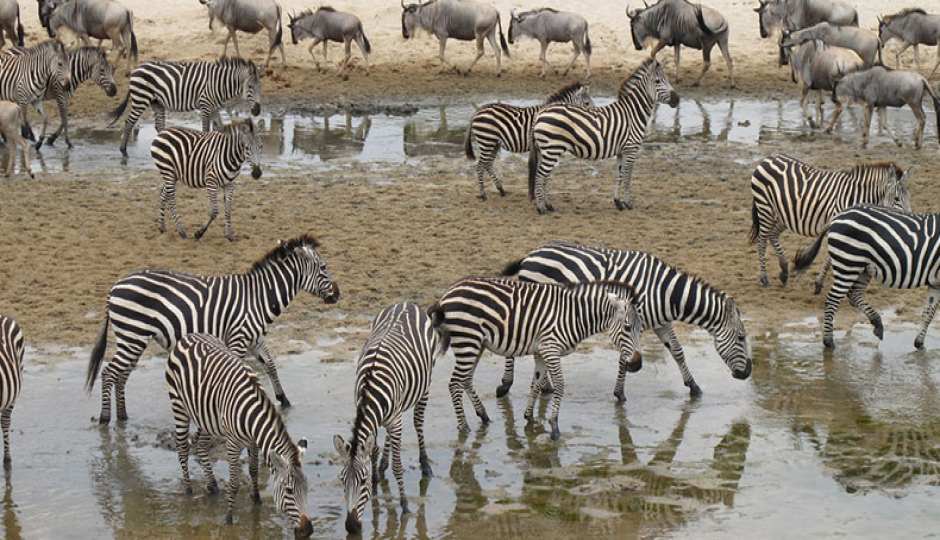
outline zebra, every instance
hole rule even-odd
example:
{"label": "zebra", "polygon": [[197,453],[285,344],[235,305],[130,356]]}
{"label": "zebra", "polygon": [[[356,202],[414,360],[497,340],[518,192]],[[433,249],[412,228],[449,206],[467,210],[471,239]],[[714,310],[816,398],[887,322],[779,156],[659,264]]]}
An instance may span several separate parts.
{"label": "zebra", "polygon": [[171,349],[179,339],[192,332],[203,332],[218,336],[237,357],[244,358],[251,353],[263,362],[274,387],[276,397],[284,408],[291,406],[279,381],[275,365],[264,341],[267,326],[286,309],[300,288],[323,299],[327,304],[337,303],[341,293],[317,250],[319,243],[311,235],[302,235],[288,241],[281,241],[245,273],[222,276],[205,276],[155,269],[147,269],[124,276],[112,286],[100,333],[89,360],[85,390],[91,391],[98,376],[107,345],[108,327],[113,324],[118,349],[101,375],[102,405],[98,423],[109,424],[111,416],[111,391],[113,386],[116,395],[118,420],[127,420],[124,392],[126,381],[152,338],[165,349]]}
{"label": "zebra", "polygon": [[506,357],[534,354],[537,362],[525,418],[532,422],[536,393],[542,373],[547,372],[554,391],[550,420],[553,441],[559,439],[558,417],[564,386],[559,357],[569,354],[582,340],[606,330],[619,350],[621,367],[633,373],[643,367],[639,342],[643,326],[636,308],[636,292],[627,284],[605,281],[559,285],[525,282],[499,277],[469,277],[451,286],[429,312],[434,317],[439,312],[444,314],[443,327],[450,337],[456,360],[449,388],[461,433],[469,431],[462,404],[462,391],[467,393],[478,416],[485,425],[490,420],[472,385],[472,377],[484,349]]}
{"label": "zebra", "polygon": [[197,428],[195,447],[196,457],[206,476],[208,494],[220,493],[209,456],[213,436],[225,439],[230,474],[227,492],[226,524],[233,523],[234,502],[240,483],[241,465],[239,460],[242,449],[247,448],[253,503],[261,504],[258,482],[259,454],[272,471],[274,485],[273,492],[276,506],[290,517],[297,538],[306,538],[312,534],[312,525],[307,516],[307,478],[303,471],[301,460],[308,446],[307,439],[303,437],[295,444],[290,437],[283,419],[264,390],[255,373],[215,336],[201,333],[194,333],[183,337],[172,349],[165,370],[166,382],[175,424],[175,439],[185,493],[192,495],[189,471],[189,429],[192,422]]}
{"label": "zebra", "polygon": [[126,149],[131,130],[148,107],[154,110],[156,132],[164,130],[167,111],[182,111],[199,110],[202,121],[202,131],[209,131],[210,125],[221,126],[219,107],[236,96],[240,96],[250,103],[252,116],[259,116],[261,108],[260,102],[261,86],[258,69],[251,61],[224,57],[215,62],[179,62],[147,61],[134,68],[129,80],[129,90],[122,103],[109,114],[112,125],[120,118],[130,103],[130,112],[125,120],[120,149],[123,156],[127,157]]}
{"label": "zebra", "polygon": [[[56,100],[61,123],[59,127],[47,141],[52,146],[60,134],[64,131],[67,145],[69,149],[74,148],[69,136],[67,114],[70,101],[77,88],[83,82],[90,79],[100,86],[107,96],[111,97],[115,96],[117,92],[113,77],[113,70],[107,59],[106,54],[103,49],[96,47],[82,47],[68,52],[69,64],[69,86],[63,86],[55,79],[49,80],[44,94],[41,100]],[[44,143],[47,125],[46,119],[43,114],[44,122],[42,132],[36,144],[36,150],[40,149]],[[16,47],[3,52],[3,54],[17,56],[25,54],[25,49]]]}
{"label": "zebra", "polygon": [[[909,168],[906,172],[895,162],[859,163],[850,170],[838,171],[820,169],[783,154],[776,154],[759,162],[751,178],[752,204],[752,225],[749,236],[749,243],[757,242],[761,284],[765,287],[770,286],[766,271],[766,247],[768,239],[776,252],[781,269],[779,278],[783,284],[787,283],[789,275],[787,259],[779,242],[780,235],[787,230],[806,236],[819,236],[830,220],[841,211],[853,205],[868,203],[890,206],[910,212],[910,194],[907,188]],[[828,261],[814,283],[816,295],[822,289],[829,266]]]}
{"label": "zebra", "polygon": [[46,124],[46,117],[41,101],[52,81],[63,88],[70,87],[69,68],[69,59],[64,45],[57,40],[48,40],[36,46],[22,49],[21,53],[0,55],[0,99],[15,102],[20,106],[23,117],[22,136],[35,141],[35,136],[28,122],[27,107],[33,103]]}
{"label": "zebra", "polygon": [[678,105],[679,97],[670,84],[661,64],[654,59],[648,59],[620,84],[617,101],[609,105],[597,108],[586,108],[565,104],[548,105],[538,113],[533,123],[532,140],[528,164],[529,192],[530,199],[534,198],[540,214],[554,210],[548,188],[549,176],[562,155],[567,151],[578,157],[595,160],[618,156],[618,172],[614,200],[618,210],[633,209],[628,197],[633,165],[652,118],[656,102],[667,103],[674,108]]}
{"label": "zebra", "polygon": [[890,287],[898,289],[910,289],[927,286],[928,292],[923,315],[922,326],[913,344],[918,349],[923,348],[927,331],[937,309],[940,292],[940,214],[916,214],[876,205],[860,205],[849,208],[837,215],[808,250],[798,253],[794,263],[797,274],[806,269],[814,260],[824,239],[829,239],[829,257],[833,271],[833,283],[826,297],[823,342],[826,348],[834,348],[833,321],[836,312],[843,299],[848,296],[850,304],[862,311],[873,326],[873,334],[882,340],[884,332],[881,316],[864,298],[865,289],[873,278]]}
{"label": "zebra", "polygon": [[[531,127],[536,114],[546,105],[556,103],[569,103],[585,107],[593,107],[594,103],[589,94],[590,83],[576,82],[557,91],[548,97],[543,104],[529,107],[520,107],[497,103],[485,105],[476,111],[471,118],[466,134],[464,147],[467,160],[477,159],[476,166],[480,199],[485,201],[487,197],[484,187],[484,173],[489,175],[502,197],[506,195],[502,183],[493,170],[493,164],[501,148],[510,152],[519,153],[529,152]],[[475,141],[479,151],[479,159],[475,155],[473,145]]]}
{"label": "zebra", "polygon": [[209,197],[210,211],[208,219],[195,234],[196,239],[201,238],[218,213],[218,191],[222,189],[225,205],[225,233],[228,240],[234,242],[231,225],[232,199],[235,179],[239,174],[243,163],[247,159],[252,167],[251,177],[255,179],[262,177],[261,158],[262,142],[251,118],[225,126],[221,131],[207,133],[185,128],[171,128],[161,131],[151,144],[151,155],[164,180],[160,195],[158,228],[161,233],[165,232],[165,208],[169,205],[177,230],[182,238],[187,238],[177,210],[175,190],[177,181],[194,188],[206,188]]}
{"label": "zebra", "polygon": [[[644,329],[652,329],[673,357],[692,398],[703,394],[686,365],[684,353],[671,324],[676,321],[699,325],[713,337],[716,350],[736,379],[748,379],[752,369],[752,357],[744,324],[735,301],[726,294],[697,277],[685,273],[647,252],[618,250],[554,240],[537,248],[523,258],[507,265],[504,274],[526,281],[545,283],[567,283],[610,280],[623,283],[635,289],[639,301],[638,308]],[[505,395],[513,383],[514,360],[509,357],[497,394],[498,398]],[[621,365],[613,394],[620,403],[625,401],[624,390],[625,368]]]}
{"label": "zebra", "polygon": [[[347,443],[340,435],[334,435],[333,442],[343,464],[340,478],[344,486],[347,511],[345,527],[350,534],[361,534],[362,516],[372,490],[386,469],[391,452],[392,469],[397,481],[403,514],[409,512],[404,488],[401,452],[402,414],[410,408],[414,408],[414,423],[418,438],[420,468],[424,477],[432,477],[432,469],[426,453],[424,435],[424,414],[427,404],[431,373],[437,356],[447,349],[446,337],[439,327],[443,320],[439,313],[433,320],[415,304],[404,302],[387,307],[378,314],[372,324],[371,333],[360,355],[357,369],[355,401],[357,410],[350,439]],[[377,466],[379,450],[376,441],[378,429],[384,425],[387,433],[381,464]]]}
{"label": "zebra", "polygon": [[24,338],[21,329],[13,319],[0,315],[0,426],[2,426],[3,446],[3,464],[5,469],[9,470],[12,462],[11,458],[9,437],[13,407],[21,388],[22,380],[24,346]]}

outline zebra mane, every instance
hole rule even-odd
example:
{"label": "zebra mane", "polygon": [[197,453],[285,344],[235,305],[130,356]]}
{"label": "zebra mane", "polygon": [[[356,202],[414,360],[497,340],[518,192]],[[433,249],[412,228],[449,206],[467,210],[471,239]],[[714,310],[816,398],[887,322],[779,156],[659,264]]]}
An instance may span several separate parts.
{"label": "zebra mane", "polygon": [[544,103],[549,104],[561,102],[581,89],[584,85],[580,82],[575,82],[560,89],[548,96]]}
{"label": "zebra mane", "polygon": [[49,39],[31,47],[24,47],[23,49],[28,53],[36,53],[50,49],[62,47],[64,50],[64,45],[60,41],[56,39]]}
{"label": "zebra mane", "polygon": [[216,61],[216,65],[222,67],[234,67],[232,68],[247,67],[253,70],[255,69],[255,65],[252,61],[241,58],[223,56]]}
{"label": "zebra mane", "polygon": [[[260,271],[286,258],[298,248],[305,247],[316,249],[320,247],[319,243],[312,235],[304,234],[287,241],[280,241],[278,245],[261,258],[256,261],[252,266],[249,273]],[[238,125],[236,123],[231,125]]]}
{"label": "zebra mane", "polygon": [[871,169],[884,169],[893,168],[897,171],[903,171],[903,168],[893,161],[879,161],[877,162],[864,162],[858,163],[846,172],[848,174],[856,175]]}
{"label": "zebra mane", "polygon": [[621,82],[618,88],[618,97],[623,95],[627,89],[633,86],[648,72],[649,68],[653,66],[656,60],[651,58],[646,60],[641,64],[629,75]]}
{"label": "zebra mane", "polygon": [[921,8],[904,8],[893,14],[883,16],[883,20],[888,21],[898,18],[901,18],[914,13],[926,15],[926,11]]}
{"label": "zebra mane", "polygon": [[[261,382],[253,371],[245,364],[243,364],[247,373],[257,392],[258,397],[262,400],[264,412],[269,413],[273,426],[273,433],[281,434],[287,436],[288,431],[284,420],[274,404],[267,395]],[[293,464],[299,457],[295,444],[287,437],[290,442],[288,454],[286,457],[289,463]],[[267,460],[267,456],[262,457]]]}
{"label": "zebra mane", "polygon": [[[360,406],[362,395],[368,392],[374,379],[373,369],[365,369],[361,393],[358,390],[356,394],[357,410],[352,429],[352,433],[349,443],[350,447],[349,456],[355,456],[359,446],[365,442],[361,439],[364,424],[366,417],[365,412],[367,408]],[[376,440],[373,444],[377,444]]]}

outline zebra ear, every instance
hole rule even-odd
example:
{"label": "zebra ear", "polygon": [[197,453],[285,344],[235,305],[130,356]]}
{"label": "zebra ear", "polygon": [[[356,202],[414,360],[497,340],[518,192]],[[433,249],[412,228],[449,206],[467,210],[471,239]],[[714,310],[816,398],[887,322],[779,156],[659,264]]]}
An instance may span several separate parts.
{"label": "zebra ear", "polygon": [[308,446],[308,442],[306,437],[302,437],[297,444],[299,453],[299,457],[303,458],[303,456],[307,450]]}
{"label": "zebra ear", "polygon": [[906,187],[908,182],[910,173],[915,167],[916,166],[912,165],[905,170],[898,181],[902,184],[901,185]]}
{"label": "zebra ear", "polygon": [[348,443],[346,443],[340,435],[334,435],[333,440],[334,446],[337,452],[340,454],[341,458],[346,459],[349,455],[350,447]]}

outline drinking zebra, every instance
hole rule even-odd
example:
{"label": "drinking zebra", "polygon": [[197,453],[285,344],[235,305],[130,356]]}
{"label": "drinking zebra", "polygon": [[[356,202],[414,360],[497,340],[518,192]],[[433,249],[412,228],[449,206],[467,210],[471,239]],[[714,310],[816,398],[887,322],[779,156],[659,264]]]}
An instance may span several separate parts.
{"label": "drinking zebra", "polygon": [[195,234],[196,239],[201,238],[218,213],[218,191],[222,189],[225,205],[225,232],[227,240],[235,242],[231,227],[231,214],[234,183],[245,160],[251,164],[251,177],[257,179],[262,176],[261,159],[262,142],[251,118],[225,126],[222,130],[207,133],[185,128],[171,128],[161,131],[151,144],[152,157],[164,180],[160,194],[158,227],[161,233],[165,232],[165,210],[168,205],[181,238],[187,238],[177,210],[175,189],[177,181],[194,188],[206,188],[211,210],[208,219]]}
{"label": "drinking zebra", "polygon": [[218,128],[222,124],[218,109],[225,103],[238,95],[250,103],[252,116],[259,116],[261,108],[260,102],[261,86],[258,70],[250,60],[222,58],[215,62],[178,62],[148,61],[137,66],[131,73],[128,92],[123,102],[108,115],[112,124],[120,118],[130,103],[130,111],[125,120],[120,150],[127,157],[126,149],[131,130],[148,107],[153,107],[155,118],[155,128],[158,133],[165,128],[166,111],[184,111],[199,110],[203,131],[209,131],[212,122]]}
{"label": "drinking zebra", "polygon": [[3,464],[5,469],[9,469],[11,465],[10,445],[9,436],[13,406],[20,391],[22,378],[24,346],[24,338],[21,329],[13,319],[0,315],[0,427],[2,427],[3,445]]}
{"label": "drinking zebra", "polygon": [[[626,251],[554,241],[537,248],[520,260],[510,264],[503,272],[507,275],[518,275],[519,280],[546,283],[572,283],[588,281],[610,281],[621,282],[633,288],[639,300],[638,308],[644,329],[652,329],[673,357],[692,396],[697,397],[702,393],[686,364],[684,353],[671,324],[676,321],[699,325],[713,337],[716,350],[736,379],[747,379],[751,374],[752,362],[746,330],[739,311],[733,299],[696,277],[682,272],[649,253],[637,251]],[[506,362],[503,379],[497,390],[498,397],[506,394],[513,383],[514,360],[510,357]],[[624,390],[626,366],[621,364],[613,395],[621,402],[625,401]]]}
{"label": "drinking zebra", "polygon": [[536,366],[531,393],[525,415],[528,420],[532,420],[536,394],[542,374],[547,372],[554,391],[550,420],[553,441],[559,439],[558,416],[564,389],[560,358],[572,352],[581,341],[595,334],[607,332],[620,352],[620,364],[633,373],[643,366],[639,343],[643,326],[636,308],[636,293],[628,284],[606,281],[557,285],[525,282],[497,277],[470,277],[455,283],[428,312],[433,316],[439,312],[444,314],[444,329],[449,333],[456,361],[449,388],[460,431],[469,431],[462,404],[462,391],[467,393],[478,416],[485,425],[490,420],[472,385],[473,373],[485,348],[505,357],[535,354]]}
{"label": "drinking zebra", "polygon": [[872,278],[892,288],[910,289],[928,286],[928,292],[920,331],[915,339],[914,346],[919,349],[923,347],[927,331],[939,304],[940,292],[940,214],[915,214],[882,206],[864,205],[850,208],[837,215],[808,250],[798,253],[794,263],[797,274],[805,270],[815,258],[824,239],[828,239],[829,258],[833,269],[833,284],[826,297],[823,342],[826,348],[833,348],[833,318],[843,299],[848,296],[850,304],[862,311],[873,326],[873,333],[882,340],[884,331],[881,317],[864,298],[864,292]]}
{"label": "drinking zebra", "polygon": [[303,471],[301,459],[307,448],[307,439],[303,438],[295,444],[290,437],[283,419],[265,392],[255,373],[247,366],[215,336],[195,332],[183,337],[171,351],[165,371],[168,391],[175,423],[175,439],[186,494],[192,494],[189,471],[189,427],[192,422],[197,428],[195,447],[197,460],[202,467],[207,480],[207,491],[213,495],[219,492],[209,455],[213,437],[225,438],[230,475],[227,492],[226,523],[232,524],[234,503],[240,483],[241,466],[239,460],[242,450],[247,448],[253,503],[261,504],[258,482],[259,453],[272,471],[274,500],[277,508],[288,515],[294,527],[295,537],[306,538],[312,534],[312,525],[307,516],[307,479]]}
{"label": "drinking zebra", "polygon": [[[752,205],[752,225],[749,237],[749,243],[757,242],[761,282],[764,287],[770,286],[766,271],[766,247],[768,239],[776,252],[781,269],[780,279],[785,285],[788,279],[788,261],[779,242],[780,235],[787,230],[806,236],[819,236],[833,217],[843,210],[854,205],[868,203],[894,207],[907,212],[911,211],[909,192],[907,188],[908,172],[892,162],[859,163],[850,170],[838,171],[820,169],[783,154],[777,154],[760,161],[751,177]],[[821,291],[829,266],[828,261],[815,281],[816,295]]]}
{"label": "drinking zebra", "polygon": [[563,154],[568,151],[577,157],[594,160],[618,157],[618,170],[614,201],[619,210],[632,209],[629,194],[633,165],[652,119],[656,103],[667,103],[674,108],[678,105],[679,97],[670,84],[661,64],[653,59],[648,59],[621,83],[616,101],[609,105],[597,108],[587,108],[566,104],[549,105],[539,112],[533,123],[531,148],[528,162],[529,196],[535,199],[539,214],[554,210],[548,188],[549,175]]}
{"label": "drinking zebra", "polygon": [[[481,201],[487,199],[484,187],[484,173],[489,175],[502,197],[506,194],[502,183],[493,170],[493,164],[501,148],[514,153],[530,152],[530,137],[533,121],[537,113],[543,109],[545,105],[556,103],[568,103],[585,107],[593,107],[594,103],[589,94],[589,83],[578,82],[567,86],[550,95],[543,104],[529,107],[520,107],[498,103],[484,105],[473,114],[467,132],[464,146],[467,159],[477,159],[476,170]],[[473,145],[475,141],[479,151],[479,158],[475,156]]]}
{"label": "drinking zebra", "polygon": [[22,136],[35,141],[35,136],[28,122],[27,107],[33,103],[46,124],[46,117],[41,101],[52,81],[64,88],[70,86],[68,55],[63,44],[57,40],[48,40],[38,45],[24,49],[21,54],[0,54],[0,99],[17,103],[21,108],[24,122]]}
{"label": "drinking zebra", "polygon": [[90,392],[98,375],[107,345],[108,327],[113,324],[118,349],[101,376],[102,405],[98,423],[108,424],[111,417],[111,391],[113,386],[116,395],[118,420],[127,420],[124,390],[126,381],[151,339],[170,350],[182,336],[195,332],[207,333],[222,338],[232,353],[243,359],[249,352],[263,362],[282,407],[291,406],[277,377],[276,367],[264,341],[267,326],[286,308],[301,289],[321,298],[329,305],[337,302],[340,295],[339,287],[328,271],[325,262],[317,251],[319,244],[312,236],[303,235],[288,241],[279,241],[278,245],[255,263],[247,273],[222,276],[205,276],[153,269],[142,270],[123,277],[112,286],[102,326],[88,365],[85,389]]}
{"label": "drinking zebra", "polygon": [[[60,126],[48,140],[48,145],[52,145],[64,129],[66,143],[69,149],[73,148],[69,135],[67,115],[70,101],[77,88],[83,82],[90,79],[100,86],[109,97],[116,96],[116,88],[113,77],[113,72],[103,49],[95,47],[83,47],[69,51],[69,77],[70,85],[62,86],[56,78],[50,79],[41,100],[45,101],[52,100],[56,101],[60,119]],[[43,114],[43,126],[41,134],[36,144],[37,151],[44,143],[47,126],[46,118]],[[19,56],[25,54],[26,49],[20,48],[13,48],[3,51],[3,55]]]}
{"label": "drinking zebra", "polygon": [[[413,303],[400,303],[386,308],[378,314],[373,322],[370,336],[360,355],[357,369],[355,401],[357,409],[351,437],[347,443],[339,434],[333,437],[334,445],[342,460],[343,466],[340,478],[344,486],[347,512],[345,527],[350,534],[360,534],[362,515],[380,475],[384,475],[391,452],[392,469],[398,484],[402,513],[409,513],[404,487],[401,455],[402,414],[414,406],[414,423],[418,438],[420,467],[423,476],[430,477],[432,472],[425,448],[424,431],[424,414],[427,404],[430,381],[436,355],[447,349],[447,339],[439,327],[443,320],[440,314],[433,320]],[[377,434],[379,427],[385,427],[387,434],[381,465],[377,464],[378,457]]]}

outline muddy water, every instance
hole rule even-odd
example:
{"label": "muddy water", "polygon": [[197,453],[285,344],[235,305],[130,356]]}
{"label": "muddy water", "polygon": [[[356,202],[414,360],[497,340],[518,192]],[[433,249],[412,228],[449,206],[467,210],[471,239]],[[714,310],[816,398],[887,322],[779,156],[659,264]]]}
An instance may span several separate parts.
{"label": "muddy water", "polygon": [[[502,367],[493,356],[485,356],[475,379],[493,423],[484,428],[471,416],[472,434],[458,437],[446,385],[453,361],[449,354],[436,367],[427,417],[428,449],[435,475],[429,482],[420,478],[414,432],[408,420],[405,431],[406,486],[413,514],[399,516],[394,481],[382,485],[377,503],[366,514],[365,537],[470,538],[554,538],[627,536],[759,537],[797,536],[920,537],[940,531],[940,393],[940,334],[929,335],[927,353],[912,350],[916,327],[897,323],[888,313],[886,341],[878,345],[866,324],[836,334],[837,352],[824,357],[813,319],[784,327],[780,333],[756,336],[752,343],[755,365],[751,381],[733,380],[702,331],[684,339],[690,367],[706,394],[698,400],[689,399],[674,364],[648,334],[644,342],[647,360],[642,371],[628,378],[628,404],[619,407],[611,396],[616,357],[604,346],[565,358],[566,395],[561,415],[562,440],[553,444],[544,421],[546,399],[541,402],[539,423],[529,426],[523,418],[530,361],[519,361],[515,387],[507,399],[494,398]],[[267,538],[287,536],[286,521],[272,510],[270,489],[262,489],[263,506],[251,505],[244,485],[237,501],[235,526],[224,526],[225,498],[203,494],[201,473],[194,474],[196,496],[184,496],[171,435],[172,418],[163,380],[163,360],[156,356],[142,362],[128,387],[130,422],[102,429],[97,425],[98,389],[88,398],[80,391],[87,351],[74,349],[42,357],[28,353],[25,386],[14,413],[12,443],[14,463],[0,506],[2,538]],[[285,414],[292,436],[312,439],[303,465],[310,480],[309,508],[318,538],[344,538],[342,496],[331,438],[334,433],[347,434],[352,417],[353,362],[334,362],[336,338],[303,345],[304,354],[277,359],[294,407]],[[218,452],[217,476],[227,478],[227,468]]]}

